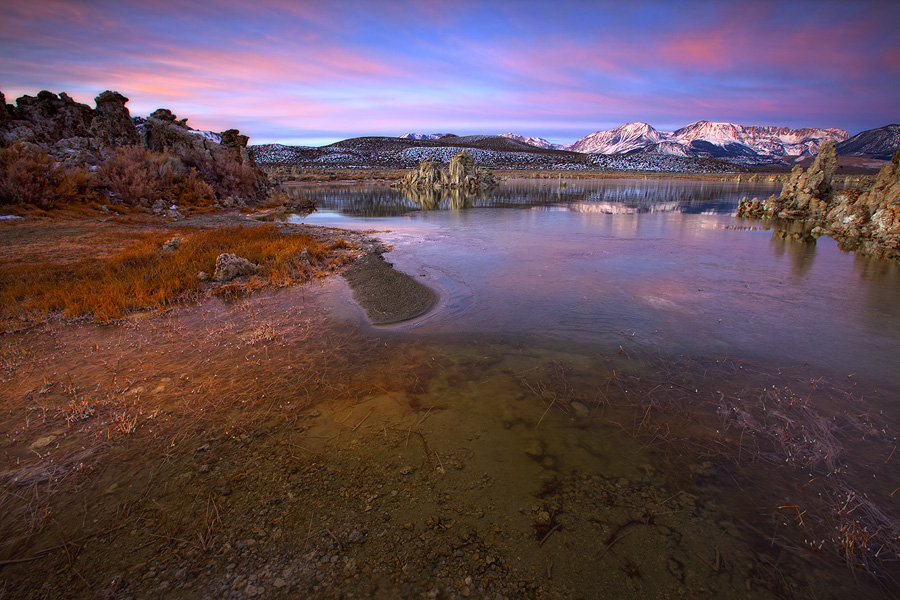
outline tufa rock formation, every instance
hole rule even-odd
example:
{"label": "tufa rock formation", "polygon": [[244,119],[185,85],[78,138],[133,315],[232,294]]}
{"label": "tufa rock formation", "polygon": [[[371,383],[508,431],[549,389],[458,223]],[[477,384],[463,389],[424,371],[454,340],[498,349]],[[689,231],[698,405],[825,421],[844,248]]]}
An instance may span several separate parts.
{"label": "tufa rock formation", "polygon": [[472,192],[488,189],[495,187],[496,183],[491,173],[476,167],[473,158],[469,155],[467,150],[462,150],[451,161],[447,169],[441,169],[438,164],[430,158],[423,159],[417,169],[407,173],[396,186],[404,188],[417,189],[439,189],[446,188],[461,189]]}
{"label": "tufa rock formation", "polygon": [[842,195],[842,199],[832,207],[827,216],[828,232],[837,240],[843,249],[889,258],[900,259],[900,147],[892,156],[892,164],[882,167],[874,183],[867,188],[851,190]]}
{"label": "tufa rock formation", "polygon": [[136,126],[125,105],[129,100],[118,92],[106,91],[95,98],[96,106],[91,123],[90,131],[93,137],[97,139],[102,147],[114,147],[134,145],[140,141]]}
{"label": "tufa rock formation", "polygon": [[53,161],[67,168],[98,167],[123,149],[138,146],[150,151],[175,156],[183,170],[194,169],[211,185],[220,200],[230,196],[249,199],[258,198],[265,194],[266,179],[247,153],[247,137],[232,129],[217,135],[209,135],[186,126],[187,119],[178,119],[169,109],[158,109],[146,120],[132,118],[126,106],[129,99],[115,91],[106,91],[95,97],[96,109],[76,102],[64,92],[58,95],[43,90],[34,97],[25,95],[17,99],[15,106],[6,104],[5,99],[0,92],[0,148],[17,145],[36,146],[46,152]]}
{"label": "tufa rock formation", "polygon": [[[775,219],[792,222],[801,222],[805,225],[803,233],[794,232],[791,237],[812,242],[820,235],[829,235],[836,239],[842,249],[887,258],[900,259],[900,149],[895,152],[891,164],[883,167],[873,183],[865,187],[835,192],[831,184],[838,160],[833,141],[822,146],[818,156],[807,171],[798,166],[794,168],[790,180],[784,184],[781,194],[762,201],[743,198],[739,204],[737,216]],[[776,229],[776,235],[788,229],[781,227]]]}
{"label": "tufa rock formation", "polygon": [[771,197],[762,202],[755,199],[750,201],[743,199],[739,205],[738,216],[794,218],[811,218],[824,217],[833,198],[832,180],[837,164],[837,158],[834,141],[829,141],[824,144],[815,160],[808,170],[804,171],[800,165],[795,166],[788,181],[784,184],[780,195]]}

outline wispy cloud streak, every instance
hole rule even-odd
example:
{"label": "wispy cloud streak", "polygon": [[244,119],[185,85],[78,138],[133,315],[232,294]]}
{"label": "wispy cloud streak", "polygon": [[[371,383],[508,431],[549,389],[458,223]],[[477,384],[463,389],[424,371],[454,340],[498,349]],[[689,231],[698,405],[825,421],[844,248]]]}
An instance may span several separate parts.
{"label": "wispy cloud streak", "polygon": [[665,129],[702,118],[793,126],[841,126],[854,132],[900,120],[896,100],[900,95],[900,5],[888,2],[748,2],[695,0],[682,3],[648,2],[452,2],[339,0],[331,2],[276,0],[207,2],[110,0],[11,0],[0,18],[0,87],[9,99],[43,89],[66,91],[85,102],[104,89],[116,89],[130,97],[132,113],[145,114],[162,105],[190,119],[195,126],[217,129],[239,125],[258,142],[366,134],[398,134],[408,130],[492,133],[529,126],[523,133],[568,141],[592,131],[639,119]]}

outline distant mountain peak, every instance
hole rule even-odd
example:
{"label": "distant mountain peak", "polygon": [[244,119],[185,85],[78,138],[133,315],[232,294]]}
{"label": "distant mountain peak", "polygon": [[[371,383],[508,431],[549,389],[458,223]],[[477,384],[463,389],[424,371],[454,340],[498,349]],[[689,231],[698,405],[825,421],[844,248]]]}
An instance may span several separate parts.
{"label": "distant mountain peak", "polygon": [[567,147],[563,145],[554,144],[543,138],[537,137],[528,137],[513,133],[503,133],[498,136],[514,140],[541,148],[548,149],[563,149]]}
{"label": "distant mountain peak", "polygon": [[582,138],[570,147],[574,151],[589,153],[616,154],[623,154],[659,143],[665,139],[663,135],[647,123],[637,122],[633,123],[627,123],[613,129],[605,131],[598,131]]}
{"label": "distant mountain peak", "polygon": [[424,134],[418,133],[405,133],[405,134],[398,136],[402,139],[429,140],[435,140],[449,134],[443,133]]}
{"label": "distant mountain peak", "polygon": [[795,129],[767,126],[746,126],[732,123],[701,120],[685,126],[673,132],[660,132],[644,122],[628,123],[610,130],[594,132],[577,141],[570,149],[581,152],[601,154],[623,154],[642,150],[675,155],[726,158],[739,158],[743,161],[754,160],[757,156],[766,158],[790,155],[815,155],[823,142],[830,140],[842,141],[850,137],[846,131],[839,129],[819,129],[813,128]]}

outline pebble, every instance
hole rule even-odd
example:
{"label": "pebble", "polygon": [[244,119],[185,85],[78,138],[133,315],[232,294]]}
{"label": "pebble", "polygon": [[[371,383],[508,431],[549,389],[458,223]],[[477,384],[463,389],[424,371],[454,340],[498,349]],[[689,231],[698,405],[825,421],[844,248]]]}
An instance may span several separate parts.
{"label": "pebble", "polygon": [[580,419],[585,419],[590,415],[590,411],[587,406],[577,401],[573,401],[570,405],[574,412],[576,417]]}

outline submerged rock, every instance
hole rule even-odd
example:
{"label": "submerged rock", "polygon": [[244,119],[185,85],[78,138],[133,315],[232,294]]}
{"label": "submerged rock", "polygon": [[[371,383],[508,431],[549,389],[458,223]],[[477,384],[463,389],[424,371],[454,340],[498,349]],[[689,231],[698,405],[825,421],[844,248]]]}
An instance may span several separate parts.
{"label": "submerged rock", "polygon": [[366,312],[373,325],[386,325],[412,319],[422,315],[431,309],[438,298],[432,290],[409,275],[394,269],[392,265],[384,260],[380,252],[376,250],[358,260],[342,274],[353,290],[355,300]]}

